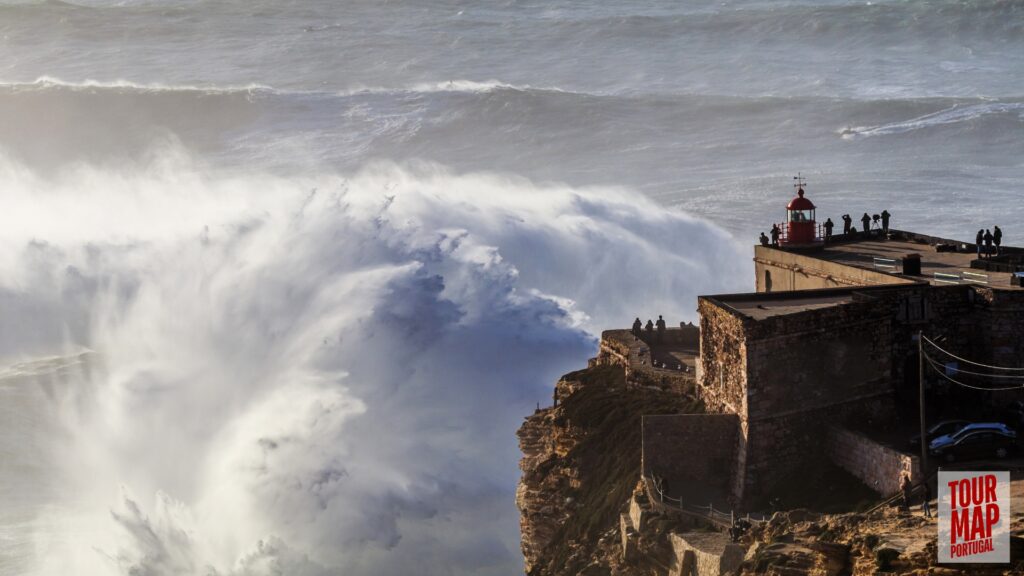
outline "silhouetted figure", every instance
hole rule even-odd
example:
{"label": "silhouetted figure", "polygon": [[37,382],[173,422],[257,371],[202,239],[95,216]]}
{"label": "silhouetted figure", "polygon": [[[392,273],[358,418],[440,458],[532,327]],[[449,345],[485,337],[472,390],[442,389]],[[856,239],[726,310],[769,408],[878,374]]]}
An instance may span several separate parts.
{"label": "silhouetted figure", "polygon": [[976,245],[977,255],[980,259],[982,253],[982,249],[984,238],[984,229],[979,229],[976,236]]}
{"label": "silhouetted figure", "polygon": [[841,217],[844,223],[844,227],[843,231],[844,235],[849,234],[852,228],[852,219],[849,214],[845,214]]}
{"label": "silhouetted figure", "polygon": [[986,229],[984,236],[985,252],[988,257],[991,257],[992,251],[993,236],[990,231]]}
{"label": "silhouetted figure", "polygon": [[873,214],[872,217],[873,229],[881,229],[880,223],[881,217],[879,214]]}
{"label": "silhouetted figure", "polygon": [[647,338],[647,342],[649,343],[652,341],[652,337],[654,329],[653,321],[650,318],[645,325],[645,330]]}
{"label": "silhouetted figure", "polygon": [[735,520],[728,530],[728,534],[732,542],[739,542],[744,535],[748,532],[752,525],[749,521],[744,518],[740,518]]}
{"label": "silhouetted figure", "polygon": [[870,232],[870,222],[871,220],[869,215],[865,212],[861,219],[862,224],[863,232],[868,233]]}
{"label": "silhouetted figure", "polygon": [[642,335],[642,323],[638,316],[634,322],[632,326],[632,334],[639,339]]}
{"label": "silhouetted figure", "polygon": [[657,330],[657,341],[662,342],[664,338],[664,334],[666,329],[666,324],[661,315],[659,315],[659,319],[656,324]]}
{"label": "silhouetted figure", "polygon": [[829,217],[823,225],[825,232],[825,241],[827,242],[831,240],[834,224]]}
{"label": "silhouetted figure", "polygon": [[773,225],[770,231],[771,237],[771,245],[775,247],[779,246],[779,241],[780,231],[777,224],[773,224]]}
{"label": "silhouetted figure", "polygon": [[1001,249],[1002,231],[998,226],[994,226],[993,231],[993,241],[996,248],[996,254],[998,257],[1001,253]]}
{"label": "silhouetted figure", "polygon": [[925,518],[931,518],[932,516],[930,507],[931,493],[929,485],[927,481],[925,481],[922,486],[922,513]]}
{"label": "silhouetted figure", "polygon": [[909,511],[912,488],[910,477],[905,472],[901,476],[900,488],[903,500],[901,508]]}
{"label": "silhouetted figure", "polygon": [[889,225],[891,214],[887,210],[883,210],[881,214],[881,218],[882,228],[883,234],[888,235]]}
{"label": "silhouetted figure", "polygon": [[761,245],[764,246],[768,246],[770,242],[768,237],[763,233],[765,232],[761,232],[760,235],[759,240]]}

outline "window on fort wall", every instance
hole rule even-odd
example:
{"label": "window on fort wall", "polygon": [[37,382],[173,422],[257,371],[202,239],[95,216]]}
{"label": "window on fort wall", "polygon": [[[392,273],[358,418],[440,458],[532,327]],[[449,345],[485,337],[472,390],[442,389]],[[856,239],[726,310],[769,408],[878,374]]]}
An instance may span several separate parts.
{"label": "window on fort wall", "polygon": [[926,301],[921,295],[910,295],[905,298],[901,305],[901,315],[905,321],[912,323],[921,322],[926,320]]}

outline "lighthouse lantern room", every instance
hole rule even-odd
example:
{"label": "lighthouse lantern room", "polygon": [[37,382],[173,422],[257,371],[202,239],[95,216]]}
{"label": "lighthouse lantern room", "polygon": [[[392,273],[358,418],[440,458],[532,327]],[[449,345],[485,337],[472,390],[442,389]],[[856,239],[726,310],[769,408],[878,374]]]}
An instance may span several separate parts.
{"label": "lighthouse lantern room", "polygon": [[797,245],[803,245],[814,244],[818,242],[815,214],[815,206],[810,200],[806,198],[804,189],[805,181],[803,177],[799,176],[793,178],[797,181],[794,185],[797,189],[797,196],[791,200],[787,207],[786,233],[784,239],[784,244]]}

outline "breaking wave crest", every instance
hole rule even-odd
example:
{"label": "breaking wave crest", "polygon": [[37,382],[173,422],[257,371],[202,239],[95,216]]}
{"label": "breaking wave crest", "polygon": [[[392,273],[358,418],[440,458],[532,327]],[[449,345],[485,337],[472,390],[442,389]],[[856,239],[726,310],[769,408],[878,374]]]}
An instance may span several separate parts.
{"label": "breaking wave crest", "polygon": [[693,319],[692,302],[697,293],[735,290],[749,274],[740,249],[726,233],[702,221],[660,207],[636,194],[617,189],[577,189],[485,174],[457,175],[435,165],[374,164],[350,175],[323,173],[300,178],[206,172],[187,153],[170,148],[150,156],[162,160],[112,171],[88,163],[48,177],[4,158],[0,164],[7,206],[0,219],[0,364],[0,383],[13,403],[23,394],[34,417],[11,420],[10,436],[35,451],[16,451],[15,463],[38,469],[22,498],[46,498],[26,524],[0,527],[0,538],[22,543],[21,574],[269,575],[378,574],[507,574],[520,570],[517,513],[512,502],[518,457],[513,430],[538,402],[547,403],[553,378],[585,361],[599,329],[661,312],[673,320]]}
{"label": "breaking wave crest", "polygon": [[445,81],[416,83],[403,87],[355,87],[338,93],[301,91],[283,91],[267,85],[254,83],[245,85],[227,86],[184,84],[140,83],[121,79],[109,80],[86,79],[79,81],[69,81],[54,77],[42,76],[31,82],[14,82],[0,83],[0,88],[16,91],[57,89],[78,90],[102,90],[143,93],[201,93],[207,95],[251,94],[345,96],[364,94],[453,93],[477,94],[503,90],[566,93],[563,89],[510,84],[495,80],[478,81],[461,79]]}
{"label": "breaking wave crest", "polygon": [[845,128],[840,133],[845,138],[854,138],[903,134],[940,126],[978,120],[989,116],[1015,113],[1018,120],[1024,121],[1024,103],[1018,102],[992,102],[988,103],[967,105],[957,104],[945,109],[910,119],[872,127]]}

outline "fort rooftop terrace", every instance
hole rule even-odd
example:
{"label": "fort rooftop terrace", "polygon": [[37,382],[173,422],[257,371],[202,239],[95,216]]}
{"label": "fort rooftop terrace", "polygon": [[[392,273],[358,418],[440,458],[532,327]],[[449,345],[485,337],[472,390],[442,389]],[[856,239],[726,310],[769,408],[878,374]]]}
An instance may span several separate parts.
{"label": "fort rooftop terrace", "polygon": [[1012,281],[1015,270],[1024,270],[1024,249],[1003,246],[1001,257],[979,259],[974,244],[902,231],[891,230],[888,238],[882,238],[880,233],[860,234],[852,237],[836,236],[827,244],[798,249],[769,246],[756,246],[754,260],[757,266],[757,291],[770,293],[795,290],[928,283],[933,285],[972,284],[1003,290],[1021,290]]}
{"label": "fort rooftop terrace", "polygon": [[[808,256],[850,266],[882,272],[901,274],[903,258],[913,253],[921,257],[921,275],[912,277],[917,280],[927,280],[933,284],[972,283],[987,285],[995,288],[1019,290],[1020,286],[1011,285],[1012,273],[973,268],[971,264],[979,259],[973,244],[897,232],[894,239],[881,239],[875,238],[834,244]],[[1018,249],[1004,247],[1005,254],[1016,254]],[[958,276],[959,281],[951,277]]]}

